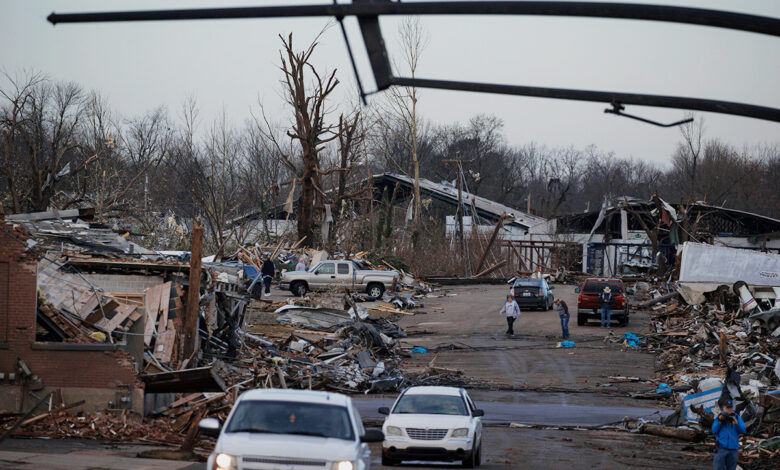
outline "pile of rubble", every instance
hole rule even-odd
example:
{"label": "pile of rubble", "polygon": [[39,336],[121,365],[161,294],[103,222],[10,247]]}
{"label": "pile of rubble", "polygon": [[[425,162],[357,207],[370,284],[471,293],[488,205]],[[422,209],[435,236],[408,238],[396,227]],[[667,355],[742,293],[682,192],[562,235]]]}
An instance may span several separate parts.
{"label": "pile of rubble", "polygon": [[663,421],[666,426],[680,426],[691,431],[692,440],[701,438],[704,430],[708,431],[719,411],[719,399],[726,396],[734,401],[736,410],[746,423],[747,435],[744,439],[743,458],[780,457],[780,443],[776,437],[780,431],[780,329],[774,323],[775,316],[780,319],[780,309],[773,309],[775,303],[765,299],[759,301],[760,307],[753,312],[744,308],[745,302],[722,289],[709,295],[705,303],[688,305],[674,288],[669,293],[662,288],[652,293],[644,305],[650,306],[651,316],[650,333],[634,345],[656,353],[661,385],[654,392],[634,394],[639,398],[668,398],[678,405],[677,411]]}
{"label": "pile of rubble", "polygon": [[[35,340],[54,350],[70,345],[81,351],[111,351],[135,378],[116,392],[116,398],[96,406],[52,385],[20,356],[17,367],[22,373],[8,377],[40,400],[28,413],[0,412],[0,426],[5,434],[145,441],[185,446],[193,444],[198,421],[206,416],[225,418],[237,396],[244,390],[264,387],[330,390],[348,393],[391,392],[413,384],[462,384],[459,373],[434,367],[413,372],[402,369],[402,359],[411,353],[398,345],[405,332],[393,320],[400,316],[417,314],[431,286],[400,270],[399,281],[380,298],[334,290],[272,302],[252,293],[259,277],[261,259],[273,259],[278,272],[294,268],[294,262],[303,257],[312,264],[329,256],[325,252],[291,246],[243,247],[233,256],[222,259],[201,258],[193,237],[193,252],[149,250],[129,240],[128,233],[117,233],[116,227],[46,213],[25,215],[7,225],[36,257],[37,303]],[[359,253],[355,262],[377,269],[394,269],[390,266],[374,266]],[[90,364],[73,364],[75,375]]]}

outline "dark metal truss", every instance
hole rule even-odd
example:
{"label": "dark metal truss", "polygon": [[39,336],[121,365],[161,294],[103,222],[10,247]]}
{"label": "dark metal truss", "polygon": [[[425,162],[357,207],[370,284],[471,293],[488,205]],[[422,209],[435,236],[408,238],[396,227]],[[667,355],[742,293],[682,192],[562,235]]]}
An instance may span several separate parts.
{"label": "dark metal truss", "polygon": [[[611,113],[658,125],[669,126],[615,111],[629,105],[684,109],[742,116],[771,121],[780,122],[780,109],[750,104],[699,98],[571,89],[398,77],[393,75],[378,19],[381,15],[532,15],[646,20],[715,27],[780,37],[780,19],[754,15],[707,9],[657,5],[613,3],[553,1],[459,1],[402,3],[385,0],[355,0],[349,4],[337,4],[333,4],[254,7],[216,8],[113,12],[50,14],[48,19],[52,24],[65,23],[216,19],[303,17],[334,17],[340,21],[347,16],[357,17],[378,90],[383,90],[393,86],[411,86],[423,88],[469,91],[606,103],[613,107]],[[357,82],[361,83],[355,68]],[[359,84],[365,102],[365,93]]]}

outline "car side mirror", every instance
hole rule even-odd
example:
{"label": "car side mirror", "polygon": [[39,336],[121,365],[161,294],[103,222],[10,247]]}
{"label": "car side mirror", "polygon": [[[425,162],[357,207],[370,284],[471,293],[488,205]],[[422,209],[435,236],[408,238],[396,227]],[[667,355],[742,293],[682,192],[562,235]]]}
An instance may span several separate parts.
{"label": "car side mirror", "polygon": [[219,421],[215,418],[205,418],[200,421],[198,425],[199,430],[202,434],[210,436],[217,437],[221,430],[221,425]]}
{"label": "car side mirror", "polygon": [[483,417],[485,413],[484,414],[484,410],[479,409],[476,409],[472,412],[472,416],[475,417]]}
{"label": "car side mirror", "polygon": [[365,433],[361,438],[361,442],[367,443],[380,442],[384,441],[385,437],[383,432],[377,429],[367,429]]}
{"label": "car side mirror", "polygon": [[388,407],[380,407],[378,410],[379,413],[383,415],[389,415],[390,413],[390,411]]}
{"label": "car side mirror", "polygon": [[575,293],[579,293],[581,292],[581,288],[580,287],[576,287],[574,291]]}

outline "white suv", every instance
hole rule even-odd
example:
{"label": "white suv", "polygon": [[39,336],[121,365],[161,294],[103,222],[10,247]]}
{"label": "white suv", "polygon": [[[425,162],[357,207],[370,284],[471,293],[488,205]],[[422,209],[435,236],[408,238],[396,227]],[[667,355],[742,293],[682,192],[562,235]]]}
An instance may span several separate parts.
{"label": "white suv", "polygon": [[264,389],[248,391],[239,396],[223,427],[215,418],[207,418],[201,421],[199,427],[204,434],[219,435],[214,451],[208,458],[207,470],[279,469],[291,470],[316,468],[326,470],[359,470],[370,469],[371,455],[367,442],[382,442],[384,435],[378,430],[365,430],[358,412],[349,397],[338,394],[313,391]]}
{"label": "white suv", "polygon": [[485,413],[481,410],[477,409],[466,391],[462,388],[431,386],[421,386],[408,388],[399,396],[391,410],[385,407],[378,409],[381,414],[387,415],[383,427],[385,438],[382,451],[382,464],[386,466],[396,465],[403,460],[452,461],[461,460],[464,467],[472,468],[481,464],[482,425],[481,418]]}

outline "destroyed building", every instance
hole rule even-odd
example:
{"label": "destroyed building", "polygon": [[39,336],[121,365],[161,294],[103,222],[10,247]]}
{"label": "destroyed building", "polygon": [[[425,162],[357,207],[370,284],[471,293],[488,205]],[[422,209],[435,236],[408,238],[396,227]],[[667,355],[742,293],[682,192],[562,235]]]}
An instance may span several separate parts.
{"label": "destroyed building", "polygon": [[[136,376],[136,364],[129,351],[131,345],[126,342],[109,344],[96,341],[75,328],[48,304],[40,302],[37,294],[38,266],[46,260],[43,255],[34,251],[35,241],[20,227],[4,222],[0,234],[0,341],[0,409],[19,411],[27,410],[50,391],[59,390],[63,399],[69,403],[81,402],[84,409],[125,408],[140,412],[143,408],[143,386]],[[38,340],[43,335],[47,340]]]}

